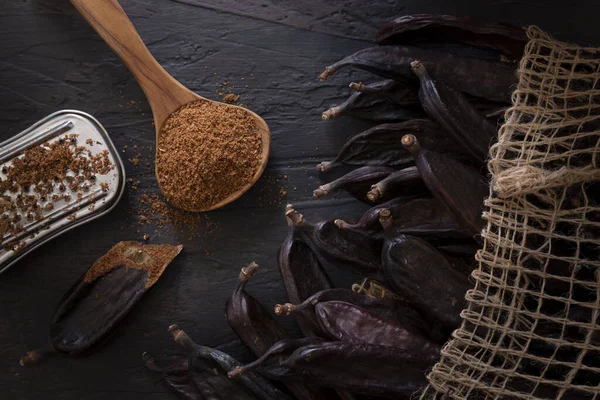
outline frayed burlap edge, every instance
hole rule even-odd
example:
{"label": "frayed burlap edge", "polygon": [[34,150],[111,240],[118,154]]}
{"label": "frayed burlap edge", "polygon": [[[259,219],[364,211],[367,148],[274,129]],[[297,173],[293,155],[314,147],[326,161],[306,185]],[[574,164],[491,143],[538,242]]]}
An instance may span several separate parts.
{"label": "frayed burlap edge", "polygon": [[[555,41],[537,27],[527,29],[529,41],[518,69],[519,81],[496,144],[490,150],[491,193],[485,204],[484,217],[488,224],[482,233],[484,244],[476,257],[480,266],[472,274],[475,285],[467,294],[468,306],[461,314],[463,322],[443,349],[441,358],[428,375],[429,386],[413,397],[423,400],[440,399],[548,399],[600,398],[600,387],[591,383],[600,381],[600,370],[585,361],[594,352],[600,352],[599,341],[593,334],[599,329],[597,322],[600,315],[600,284],[596,273],[581,277],[581,271],[596,271],[600,266],[599,257],[586,258],[586,252],[600,248],[600,208],[589,195],[590,183],[600,179],[600,111],[600,50],[580,47]],[[587,320],[574,321],[566,316],[576,309],[584,310]],[[582,301],[571,295],[581,289],[589,291],[593,300]],[[570,289],[558,296],[549,294],[549,288],[563,284]],[[564,307],[562,312],[544,312],[546,305]],[[537,355],[536,346],[555,350],[550,354]],[[557,244],[575,251],[558,255]],[[569,349],[569,358],[558,357],[563,349]],[[570,333],[573,328],[582,335],[574,339]],[[541,327],[553,332],[546,335],[540,334]],[[588,379],[580,379],[583,372]]]}

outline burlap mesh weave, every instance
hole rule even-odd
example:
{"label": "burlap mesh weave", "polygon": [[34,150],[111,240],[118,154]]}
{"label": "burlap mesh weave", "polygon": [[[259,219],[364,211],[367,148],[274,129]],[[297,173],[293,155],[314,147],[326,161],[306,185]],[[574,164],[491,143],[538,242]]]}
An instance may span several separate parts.
{"label": "burlap mesh weave", "polygon": [[535,26],[528,29],[529,42],[519,66],[519,82],[512,98],[513,105],[506,114],[506,122],[500,129],[498,142],[490,151],[489,171],[492,175],[492,189],[483,214],[488,223],[482,234],[485,243],[476,256],[480,266],[473,274],[475,287],[467,293],[468,307],[462,313],[463,323],[443,349],[441,359],[428,376],[430,384],[421,394],[421,399],[600,399],[600,228],[600,69],[600,49],[583,48],[555,41]]}

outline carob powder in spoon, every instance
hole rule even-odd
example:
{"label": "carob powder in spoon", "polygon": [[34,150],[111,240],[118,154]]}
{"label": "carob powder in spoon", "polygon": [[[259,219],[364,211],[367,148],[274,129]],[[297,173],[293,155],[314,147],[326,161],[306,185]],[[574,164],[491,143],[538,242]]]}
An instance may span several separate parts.
{"label": "carob powder in spoon", "polygon": [[185,105],[174,112],[166,119],[159,136],[157,147],[156,166],[157,178],[168,202],[181,209],[192,211],[208,209],[217,204],[252,181],[260,162],[262,140],[255,122],[244,110],[224,104],[199,100]]}

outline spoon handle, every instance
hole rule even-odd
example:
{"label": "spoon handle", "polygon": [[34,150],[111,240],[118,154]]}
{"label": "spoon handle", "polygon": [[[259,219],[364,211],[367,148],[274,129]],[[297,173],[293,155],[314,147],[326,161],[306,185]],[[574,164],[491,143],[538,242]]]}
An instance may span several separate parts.
{"label": "spoon handle", "polygon": [[167,73],[151,54],[145,45],[117,0],[71,0],[71,2],[79,12],[121,59],[132,73],[144,92],[149,102],[153,112],[155,125],[157,130],[161,127],[163,122],[169,114],[182,105],[199,98],[198,96],[184,86]]}

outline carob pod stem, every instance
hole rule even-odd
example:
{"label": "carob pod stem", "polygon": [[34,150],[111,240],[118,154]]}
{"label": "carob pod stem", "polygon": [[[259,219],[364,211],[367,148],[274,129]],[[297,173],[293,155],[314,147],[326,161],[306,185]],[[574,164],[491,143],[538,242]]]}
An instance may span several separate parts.
{"label": "carob pod stem", "polygon": [[[182,330],[176,325],[171,325],[168,330],[173,337],[174,341],[184,348],[189,354],[189,364],[191,373],[194,374],[194,367],[198,359],[213,361],[223,371],[227,373],[242,365],[237,360],[223,352],[204,346],[198,345]],[[235,381],[253,393],[257,397],[262,400],[291,400],[288,396],[275,387],[266,379],[262,376],[252,372],[235,377]]]}
{"label": "carob pod stem", "polygon": [[431,342],[420,335],[395,322],[380,318],[353,304],[341,301],[319,302],[315,307],[317,319],[323,331],[328,333],[330,339],[355,343],[364,343],[395,347],[399,349],[409,350],[419,348],[425,353],[431,353],[432,357],[439,356],[441,349],[439,345]]}
{"label": "carob pod stem", "polygon": [[168,388],[176,394],[179,399],[186,400],[203,400],[204,398],[196,386],[189,372],[188,360],[184,359],[178,360],[165,368],[160,367],[150,355],[146,352],[143,352],[142,358],[146,367],[152,371],[160,374],[163,381]]}
{"label": "carob pod stem", "polygon": [[308,244],[317,256],[345,270],[350,269],[364,276],[376,278],[381,277],[382,270],[381,261],[381,252],[382,240],[352,230],[340,229],[332,220],[320,222],[314,225],[304,220],[302,216],[294,210],[292,206],[288,206],[288,214],[295,217],[290,219],[304,242]]}
{"label": "carob pod stem", "polygon": [[402,137],[407,134],[413,134],[417,136],[424,147],[433,150],[441,151],[459,158],[469,157],[463,147],[452,138],[438,125],[434,122],[426,119],[416,119],[398,123],[377,125],[350,138],[343,146],[334,160],[323,162],[317,165],[317,171],[326,172],[339,165],[381,165],[393,167],[404,166],[413,163],[413,156],[404,147],[401,142]]}
{"label": "carob pod stem", "polygon": [[366,195],[367,192],[372,185],[389,176],[396,171],[392,167],[367,165],[354,170],[329,183],[319,186],[313,193],[313,197],[318,198],[323,197],[340,190],[344,190],[359,200],[368,203],[370,202]]}
{"label": "carob pod stem", "polygon": [[323,81],[342,68],[351,66],[365,70],[386,78],[393,79],[403,82],[414,82],[415,78],[410,69],[410,63],[415,60],[421,60],[430,72],[440,80],[454,83],[457,89],[466,94],[481,98],[503,103],[510,103],[510,87],[517,83],[516,67],[510,64],[467,57],[461,57],[442,52],[406,46],[379,46],[361,50],[327,67],[318,78]]}
{"label": "carob pod stem", "polygon": [[98,259],[63,297],[54,315],[50,328],[51,350],[35,351],[29,352],[21,358],[20,362],[23,366],[33,364],[49,353],[55,352],[64,355],[79,355],[88,353],[103,342],[156,282],[169,264],[180,252],[184,246],[158,245],[150,245],[129,241],[116,243],[105,255]]}
{"label": "carob pod stem", "polygon": [[489,187],[485,178],[477,170],[459,162],[443,154],[422,148],[414,135],[407,135],[402,138],[402,144],[414,155],[416,165],[423,180],[430,191],[436,198],[450,210],[455,217],[458,224],[464,229],[466,233],[475,237],[479,235],[484,225],[482,218],[483,202],[489,194]]}
{"label": "carob pod stem", "polygon": [[413,61],[410,66],[421,82],[419,94],[423,108],[431,118],[443,126],[454,139],[468,150],[476,162],[483,164],[488,157],[489,147],[497,138],[497,127],[492,124],[470,104],[464,95],[446,84],[440,79],[433,80],[424,65],[419,61]]}
{"label": "carob pod stem", "polygon": [[444,331],[449,332],[460,325],[460,312],[466,306],[465,295],[467,290],[471,288],[468,278],[453,269],[441,253],[424,241],[418,238],[405,235],[401,235],[384,243],[382,256],[386,281],[396,292],[402,296],[414,307],[431,321],[439,325]]}
{"label": "carob pod stem", "polygon": [[509,24],[486,21],[471,17],[433,14],[413,14],[399,17],[385,24],[376,35],[375,42],[383,45],[422,42],[444,42],[457,43],[495,50],[513,59],[521,59],[527,40],[527,35],[523,28]]}
{"label": "carob pod stem", "polygon": [[244,368],[242,375],[252,372],[253,368],[261,367],[261,373],[272,379],[296,379],[303,377],[316,384],[356,393],[398,399],[409,399],[414,392],[426,383],[425,372],[438,360],[438,356],[433,356],[417,348],[412,348],[408,351],[386,346],[339,342],[323,342],[300,347],[286,358],[275,363],[256,364],[251,368]]}
{"label": "carob pod stem", "polygon": [[414,195],[417,194],[426,193],[427,189],[422,180],[416,167],[414,165],[395,172],[389,175],[380,181],[372,185],[370,189],[367,193],[367,199],[372,202],[384,200],[385,201],[404,195],[405,196],[410,194]]}

